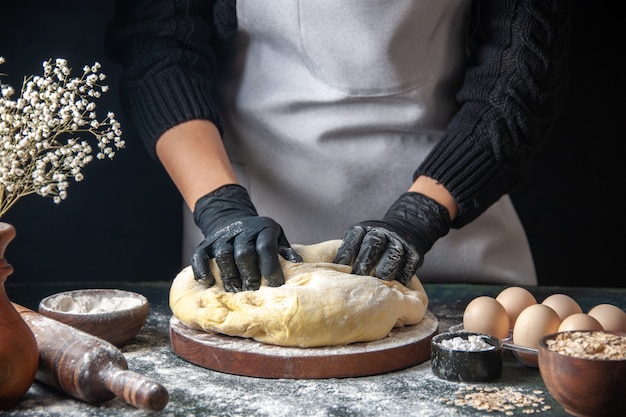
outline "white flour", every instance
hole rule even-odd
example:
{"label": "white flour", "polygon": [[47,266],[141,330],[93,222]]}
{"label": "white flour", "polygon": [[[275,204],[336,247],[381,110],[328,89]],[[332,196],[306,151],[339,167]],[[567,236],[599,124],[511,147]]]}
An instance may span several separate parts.
{"label": "white flour", "polygon": [[64,312],[91,314],[130,309],[140,304],[140,300],[132,297],[118,296],[82,295],[74,295],[64,294],[50,299],[46,306],[52,309]]}

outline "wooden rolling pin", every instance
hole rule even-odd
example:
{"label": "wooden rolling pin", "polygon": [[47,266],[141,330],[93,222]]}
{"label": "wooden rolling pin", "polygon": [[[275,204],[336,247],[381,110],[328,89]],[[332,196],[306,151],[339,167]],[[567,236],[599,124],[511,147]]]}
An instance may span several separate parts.
{"label": "wooden rolling pin", "polygon": [[160,411],[165,407],[169,399],[169,394],[163,386],[138,373],[128,370],[128,365],[122,353],[113,345],[101,339],[45,316],[20,305],[12,303],[35,335],[39,351],[39,364],[36,379],[45,384],[60,390],[75,398],[91,403],[103,402],[116,398],[135,407],[151,411]]}

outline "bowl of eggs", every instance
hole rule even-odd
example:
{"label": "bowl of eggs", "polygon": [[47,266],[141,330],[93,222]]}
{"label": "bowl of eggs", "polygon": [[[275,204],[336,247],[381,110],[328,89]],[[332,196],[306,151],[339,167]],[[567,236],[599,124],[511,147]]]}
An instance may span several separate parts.
{"label": "bowl of eggs", "polygon": [[626,333],[606,331],[563,331],[544,336],[538,341],[538,365],[541,376],[549,392],[569,413],[575,416],[626,416],[626,403],[623,399],[626,395]]}
{"label": "bowl of eggs", "polygon": [[134,292],[116,289],[81,289],[53,294],[41,300],[38,309],[39,314],[51,318],[102,339],[118,347],[123,346],[139,333],[146,321],[149,308],[148,300],[142,295]]}
{"label": "bowl of eggs", "polygon": [[[598,304],[585,313],[577,302],[570,296],[559,293],[548,296],[540,304],[530,291],[522,287],[508,287],[501,291],[496,297],[480,296],[470,301],[464,310],[462,328],[466,331],[491,335],[503,341],[503,347],[511,350],[520,362],[528,366],[537,367],[539,340],[544,336],[558,332],[579,330],[584,331],[626,332],[626,312],[613,304]],[[460,330],[456,326],[452,330]]]}

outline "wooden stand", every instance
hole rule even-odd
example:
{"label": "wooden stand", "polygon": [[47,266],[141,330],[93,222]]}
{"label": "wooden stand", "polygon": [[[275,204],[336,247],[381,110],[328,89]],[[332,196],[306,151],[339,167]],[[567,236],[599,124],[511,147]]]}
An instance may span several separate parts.
{"label": "wooden stand", "polygon": [[345,346],[317,348],[298,348],[269,345],[249,339],[228,336],[190,329],[173,316],[170,321],[170,339],[173,350],[184,359],[195,364],[209,369],[238,375],[269,378],[307,379],[353,377],[379,374],[414,366],[429,359],[431,352],[431,339],[438,331],[438,319],[428,310],[420,324],[393,329],[387,337],[378,341],[366,343],[356,343]]}

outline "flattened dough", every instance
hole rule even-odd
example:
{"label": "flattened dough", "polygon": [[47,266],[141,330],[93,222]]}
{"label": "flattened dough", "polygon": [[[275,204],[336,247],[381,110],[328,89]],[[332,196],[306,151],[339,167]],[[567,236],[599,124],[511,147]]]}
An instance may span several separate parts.
{"label": "flattened dough", "polygon": [[[173,313],[181,322],[194,329],[254,339],[261,342],[284,346],[315,347],[344,345],[356,342],[368,342],[384,338],[394,326],[412,325],[421,322],[427,309],[428,299],[421,282],[414,275],[409,289],[396,281],[384,281],[377,278],[353,275],[350,267],[331,263],[341,241],[334,240],[312,245],[292,245],[303,257],[304,263],[294,263],[280,259],[286,280],[285,284],[279,287],[268,287],[263,280],[260,290],[235,293],[226,292],[219,278],[214,286],[207,288],[195,280],[190,266],[182,270],[173,281],[170,291],[170,306]],[[211,267],[215,277],[220,277],[214,261]]]}

